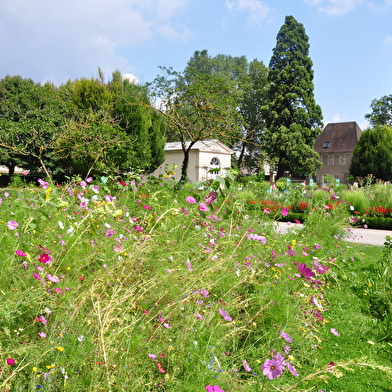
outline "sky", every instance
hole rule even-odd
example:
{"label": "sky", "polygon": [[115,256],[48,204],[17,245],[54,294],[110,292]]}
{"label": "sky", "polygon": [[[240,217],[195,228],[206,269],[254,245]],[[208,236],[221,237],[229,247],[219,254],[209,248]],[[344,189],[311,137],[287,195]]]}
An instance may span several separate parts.
{"label": "sky", "polygon": [[392,93],[392,0],[0,0],[0,79],[8,75],[18,75],[43,83],[49,80],[58,86],[70,79],[97,77],[100,67],[108,81],[113,71],[118,70],[125,74],[133,75],[142,83],[150,82],[161,73],[160,66],[171,67],[177,71],[183,71],[195,51],[206,49],[211,56],[221,54],[246,57],[250,61],[256,59],[268,66],[278,33],[287,15],[292,15],[298,22],[303,24],[310,43],[310,57],[313,62],[315,100],[322,107],[324,122],[356,121],[363,130],[369,127],[364,115],[371,112],[372,100]]}

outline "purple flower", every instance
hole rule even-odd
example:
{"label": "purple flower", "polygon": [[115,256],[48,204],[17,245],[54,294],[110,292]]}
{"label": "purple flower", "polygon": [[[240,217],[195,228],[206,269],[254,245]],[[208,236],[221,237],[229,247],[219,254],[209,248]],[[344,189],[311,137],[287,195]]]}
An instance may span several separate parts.
{"label": "purple flower", "polygon": [[263,369],[263,374],[269,378],[271,380],[276,378],[280,376],[284,369],[284,364],[282,363],[284,362],[279,359],[267,359],[261,367],[262,371]]}
{"label": "purple flower", "polygon": [[294,263],[297,267],[299,271],[304,278],[309,281],[315,274],[311,269],[306,266],[306,263],[300,263],[302,264]]}
{"label": "purple flower", "polygon": [[242,360],[243,366],[246,372],[251,372],[252,369],[250,367],[246,360],[243,360],[243,362]]}
{"label": "purple flower", "polygon": [[207,290],[203,289],[199,289],[198,292],[200,294],[204,297],[207,298],[211,295],[210,294]]}
{"label": "purple flower", "polygon": [[196,313],[195,316],[196,316],[198,320],[202,320],[203,318],[201,314],[200,313]]}
{"label": "purple flower", "polygon": [[48,280],[54,283],[60,282],[60,279],[56,276],[52,276],[51,274],[47,274],[46,276]]}
{"label": "purple flower", "polygon": [[49,184],[49,183],[41,179],[38,179],[39,184],[41,185],[43,189],[47,189]]}
{"label": "purple flower", "polygon": [[286,362],[285,365],[286,363],[287,368],[295,377],[299,377],[299,376],[294,366],[290,363]]}
{"label": "purple flower", "polygon": [[10,221],[8,221],[7,225],[8,229],[13,230],[17,229],[18,225],[18,223],[16,221],[12,220]]}
{"label": "purple flower", "polygon": [[187,198],[186,196],[186,202],[188,202],[190,204],[194,204],[196,203],[196,199],[192,196],[188,196]]}
{"label": "purple flower", "polygon": [[289,334],[285,333],[282,329],[280,332],[281,337],[288,343],[292,343],[292,339]]}
{"label": "purple flower", "polygon": [[148,354],[148,358],[149,356],[152,360],[157,361],[157,358],[155,354]]}
{"label": "purple flower", "polygon": [[219,309],[219,314],[223,317],[225,321],[231,322],[232,320],[232,319],[228,314],[228,312],[223,309]]}

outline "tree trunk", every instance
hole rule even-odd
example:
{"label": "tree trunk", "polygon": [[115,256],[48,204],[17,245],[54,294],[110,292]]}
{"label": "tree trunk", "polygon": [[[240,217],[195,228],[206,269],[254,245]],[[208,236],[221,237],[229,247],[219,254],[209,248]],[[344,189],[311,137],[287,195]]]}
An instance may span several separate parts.
{"label": "tree trunk", "polygon": [[180,183],[184,183],[187,182],[188,178],[188,172],[189,160],[189,156],[190,148],[184,150],[184,157],[181,169],[181,174]]}
{"label": "tree trunk", "polygon": [[16,165],[14,164],[11,164],[7,165],[9,172],[9,176],[10,178],[14,175],[15,171],[15,169]]}

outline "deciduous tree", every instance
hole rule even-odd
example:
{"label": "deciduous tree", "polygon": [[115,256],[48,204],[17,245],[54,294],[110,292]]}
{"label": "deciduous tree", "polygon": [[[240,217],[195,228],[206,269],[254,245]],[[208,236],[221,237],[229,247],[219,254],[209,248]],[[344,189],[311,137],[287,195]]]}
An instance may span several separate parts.
{"label": "deciduous tree", "polygon": [[385,125],[392,126],[392,95],[384,96],[379,99],[376,99],[371,102],[371,107],[372,111],[370,114],[366,114],[364,117],[368,119],[372,126],[381,125]]}

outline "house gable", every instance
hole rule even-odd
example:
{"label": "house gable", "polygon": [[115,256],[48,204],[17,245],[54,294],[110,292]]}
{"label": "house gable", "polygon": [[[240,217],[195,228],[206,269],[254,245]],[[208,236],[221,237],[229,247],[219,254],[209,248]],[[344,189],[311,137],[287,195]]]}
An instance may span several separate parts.
{"label": "house gable", "polygon": [[353,152],[361,135],[362,131],[356,122],[343,122],[341,123],[331,123],[327,124],[323,131],[316,140],[314,147],[315,151],[319,153],[322,166],[317,172],[316,176],[316,180],[319,184],[323,184],[327,175],[331,175],[343,183],[347,183],[349,175],[349,169],[351,162]]}

